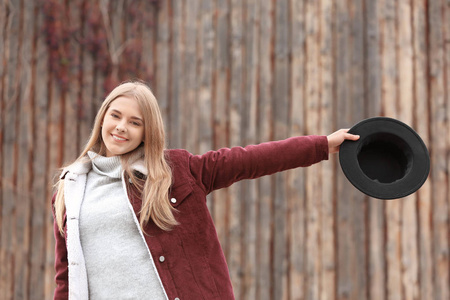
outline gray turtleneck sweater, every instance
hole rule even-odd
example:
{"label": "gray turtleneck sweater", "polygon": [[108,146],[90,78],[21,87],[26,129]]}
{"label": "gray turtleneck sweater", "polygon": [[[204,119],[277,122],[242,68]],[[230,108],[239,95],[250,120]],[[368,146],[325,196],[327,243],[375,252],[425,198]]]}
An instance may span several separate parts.
{"label": "gray turtleneck sweater", "polygon": [[80,218],[79,222],[81,243],[86,265],[89,289],[89,299],[167,299],[160,279],[158,275],[152,258],[137,224],[136,217],[132,211],[121,180],[122,170],[119,156],[107,157],[100,156],[93,152],[88,152],[89,156],[92,160],[92,170],[88,173],[85,193],[80,212]]}

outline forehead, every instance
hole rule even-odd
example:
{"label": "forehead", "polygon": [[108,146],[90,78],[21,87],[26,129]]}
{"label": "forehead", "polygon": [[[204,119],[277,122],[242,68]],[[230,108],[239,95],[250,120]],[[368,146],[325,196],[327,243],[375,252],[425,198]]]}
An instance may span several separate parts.
{"label": "forehead", "polygon": [[133,116],[137,117],[142,118],[141,110],[138,101],[134,98],[130,97],[120,96],[111,102],[111,103],[108,110],[115,110],[125,115]]}

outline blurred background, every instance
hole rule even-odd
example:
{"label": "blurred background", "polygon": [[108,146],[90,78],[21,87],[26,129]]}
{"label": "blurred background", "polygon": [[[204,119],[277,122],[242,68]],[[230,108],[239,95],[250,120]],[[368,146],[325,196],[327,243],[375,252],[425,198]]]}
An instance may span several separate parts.
{"label": "blurred background", "polygon": [[96,112],[107,93],[124,80],[139,78],[149,83],[158,100],[165,120],[169,148],[186,148],[195,155],[216,148],[258,143],[297,135],[328,134],[340,128],[348,128],[367,117],[384,116],[398,119],[414,128],[428,147],[431,158],[431,175],[419,191],[403,199],[383,201],[367,197],[354,188],[343,175],[336,155],[317,165],[251,181],[245,181],[211,195],[208,202],[229,267],[236,299],[425,299],[450,299],[449,225],[450,109],[450,2],[443,0],[188,0],[116,0],[0,0],[0,13],[0,299],[52,299],[54,286],[54,243],[51,210],[52,187],[59,168],[75,159],[87,141]]}

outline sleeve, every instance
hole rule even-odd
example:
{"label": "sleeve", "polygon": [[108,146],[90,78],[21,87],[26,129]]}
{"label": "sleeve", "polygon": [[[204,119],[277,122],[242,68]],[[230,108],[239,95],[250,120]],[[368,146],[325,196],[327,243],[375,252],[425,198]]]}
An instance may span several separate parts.
{"label": "sleeve", "polygon": [[189,168],[198,185],[200,185],[207,194],[214,190],[227,187],[235,182],[245,179],[252,179],[290,169],[300,167],[306,167],[323,160],[328,159],[328,141],[326,136],[302,136],[290,138],[285,140],[270,142],[242,147],[225,148],[215,151],[210,151],[202,155],[191,156],[189,162]]}
{"label": "sleeve", "polygon": [[58,226],[56,222],[54,206],[56,195],[55,193],[52,200],[52,210],[54,221],[55,252],[55,260],[54,265],[56,274],[55,277],[56,287],[54,293],[54,300],[59,300],[68,299],[68,269],[67,250],[66,246],[65,237],[61,235]]}

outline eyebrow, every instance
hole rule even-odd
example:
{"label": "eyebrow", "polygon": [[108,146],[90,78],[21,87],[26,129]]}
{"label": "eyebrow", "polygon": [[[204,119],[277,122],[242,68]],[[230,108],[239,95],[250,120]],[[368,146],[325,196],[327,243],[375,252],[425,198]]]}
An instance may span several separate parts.
{"label": "eyebrow", "polygon": [[[144,121],[140,118],[135,116],[132,116],[131,119],[135,119],[140,121],[142,122]],[[110,109],[113,111],[117,113],[122,114],[119,110],[115,109]]]}

